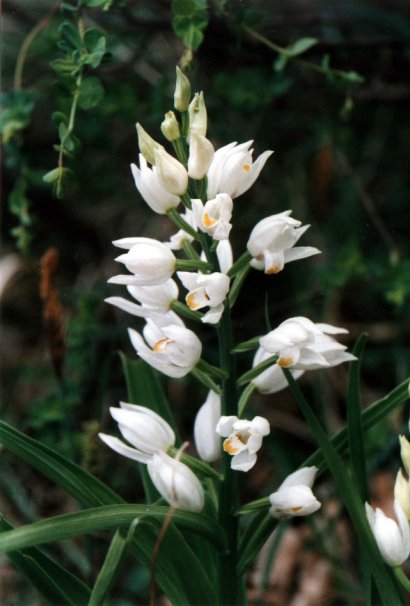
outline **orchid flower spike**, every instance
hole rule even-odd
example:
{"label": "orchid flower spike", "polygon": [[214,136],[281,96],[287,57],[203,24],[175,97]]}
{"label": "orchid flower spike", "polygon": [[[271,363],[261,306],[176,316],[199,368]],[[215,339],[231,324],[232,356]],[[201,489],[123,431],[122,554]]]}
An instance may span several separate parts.
{"label": "orchid flower spike", "polygon": [[219,421],[216,427],[216,432],[221,436],[226,438],[223,444],[223,450],[232,456],[231,468],[235,470],[246,472],[255,465],[257,458],[256,452],[262,447],[263,437],[270,433],[270,429],[269,422],[264,417],[256,416],[252,421],[240,419],[236,416],[222,416]]}
{"label": "orchid flower spike", "polygon": [[158,491],[167,503],[180,509],[199,513],[202,509],[204,504],[204,492],[201,483],[192,471],[183,463],[171,457],[162,451],[157,451],[148,462],[147,467],[151,480]]}
{"label": "orchid flower spike", "polygon": [[202,318],[202,322],[212,324],[218,323],[222,315],[224,308],[224,301],[229,290],[230,279],[226,274],[215,272],[211,274],[205,274],[179,271],[177,274],[182,283],[189,291],[185,299],[188,306],[191,310],[198,310],[209,305],[210,309]]}
{"label": "orchid flower spike", "polygon": [[118,422],[118,427],[122,435],[131,446],[114,436],[99,433],[99,437],[103,441],[112,449],[123,456],[142,463],[148,463],[156,452],[160,450],[166,452],[170,446],[175,445],[175,435],[171,427],[165,420],[152,410],[143,406],[120,402],[120,408],[110,408],[110,413],[114,420]]}
{"label": "orchid flower spike", "polygon": [[250,263],[255,269],[262,270],[267,274],[275,274],[281,271],[286,263],[308,257],[321,252],[315,247],[295,247],[296,242],[309,227],[309,225],[302,226],[301,222],[290,217],[292,211],[288,210],[278,214],[273,215],[264,219],[256,224],[252,231],[247,244],[247,248],[249,252],[253,257]]}
{"label": "orchid flower spike", "polygon": [[269,497],[271,505],[269,513],[275,518],[283,520],[296,516],[307,516],[317,511],[322,506],[313,494],[312,488],[317,469],[316,467],[304,467],[289,475],[280,486],[276,492],[272,493]]}
{"label": "orchid flower spike", "polygon": [[[266,394],[270,394],[278,392],[288,387],[288,382],[282,369],[278,364],[274,364],[252,379],[252,383],[260,393]],[[255,367],[273,355],[260,346],[256,352],[254,357],[252,366]],[[296,380],[303,375],[304,370],[291,370],[293,376]]]}
{"label": "orchid flower spike", "polygon": [[221,448],[220,439],[216,431],[216,427],[221,415],[221,399],[219,395],[210,390],[206,399],[200,408],[196,416],[194,424],[194,436],[196,449],[200,458],[208,462],[215,462],[221,457]]}
{"label": "orchid flower spike", "polygon": [[176,259],[174,255],[166,245],[154,239],[142,237],[132,237],[130,238],[125,238],[112,242],[118,247],[128,250],[128,252],[117,257],[116,261],[123,263],[132,275],[121,275],[112,277],[109,281],[110,283],[123,284],[135,286],[149,286],[162,284],[170,278],[175,271]]}
{"label": "orchid flower spike", "polygon": [[176,195],[167,191],[160,181],[156,167],[149,168],[144,156],[140,153],[139,158],[139,167],[135,164],[131,164],[131,168],[137,189],[144,200],[153,211],[159,214],[165,214],[169,209],[178,207],[181,199]]}
{"label": "orchid flower spike", "polygon": [[355,360],[355,356],[346,352],[346,346],[340,344],[330,335],[347,333],[347,330],[322,323],[316,324],[304,317],[293,317],[285,321],[276,328],[260,339],[260,346],[269,353],[278,355],[277,364],[282,367],[298,370],[310,370],[337,365],[344,362]]}
{"label": "orchid flower spike", "polygon": [[369,524],[372,531],[381,554],[386,563],[390,566],[394,567],[399,566],[407,560],[410,554],[410,533],[409,524],[405,514],[398,500],[394,499],[394,509],[397,521],[387,517],[381,509],[377,508],[374,511],[368,503],[365,504],[366,513]]}
{"label": "orchid flower spike", "polygon": [[181,320],[177,323],[160,326],[159,318],[155,321],[148,319],[143,330],[144,339],[139,333],[133,329],[128,330],[131,342],[138,355],[150,365],[169,377],[180,378],[188,374],[196,365],[201,357],[202,345],[195,333],[184,326]]}
{"label": "orchid flower spike", "polygon": [[225,193],[219,193],[214,199],[210,200],[204,204],[200,199],[192,199],[192,209],[195,222],[199,229],[212,237],[213,239],[222,241],[228,238],[232,226],[230,222],[232,216],[233,204],[231,197]]}
{"label": "orchid flower spike", "polygon": [[258,177],[268,158],[273,152],[269,150],[264,152],[253,162],[252,157],[253,149],[250,149],[253,141],[249,141],[238,145],[235,141],[217,150],[215,153],[207,175],[208,182],[207,193],[209,199],[213,198],[219,193],[227,193],[233,198],[238,197],[251,187]]}

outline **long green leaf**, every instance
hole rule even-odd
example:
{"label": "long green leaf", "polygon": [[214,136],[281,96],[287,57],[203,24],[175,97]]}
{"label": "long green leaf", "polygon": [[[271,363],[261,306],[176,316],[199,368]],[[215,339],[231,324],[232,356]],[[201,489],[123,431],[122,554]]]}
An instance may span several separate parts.
{"label": "long green leaf", "polygon": [[[86,584],[46,555],[36,548],[28,548],[30,549],[12,551],[8,552],[7,556],[13,564],[30,582],[51,604],[58,604],[62,606],[83,606],[87,604],[91,592]],[[0,519],[0,533],[12,531],[13,527],[4,519]]]}
{"label": "long green leaf", "polygon": [[366,466],[364,447],[364,434],[362,424],[360,389],[360,370],[361,362],[367,338],[367,334],[363,334],[358,339],[352,352],[358,359],[350,363],[347,396],[347,432],[349,448],[349,452],[353,478],[362,501],[368,501],[368,496]]}
{"label": "long green leaf", "polygon": [[[0,440],[6,447],[66,490],[84,505],[90,507],[124,502],[121,497],[93,476],[55,451],[28,437],[0,420]],[[171,525],[168,529],[159,552],[157,567],[157,582],[171,601],[179,606],[186,606],[216,601],[216,593],[200,562],[178,529]],[[138,561],[149,569],[151,564],[151,558],[161,524],[153,520],[152,524],[141,529],[137,540],[133,541],[131,551]],[[189,563],[189,575],[184,576]]]}
{"label": "long green leaf", "polygon": [[248,524],[242,538],[239,546],[238,575],[244,574],[248,566],[258,554],[262,546],[278,524],[278,521],[268,514],[266,510],[257,513]]}
{"label": "long green leaf", "polygon": [[[131,523],[137,517],[151,518],[163,520],[170,510],[168,506],[116,504],[83,510],[38,521],[4,533],[0,534],[0,553],[60,540],[79,535],[107,530],[113,530]],[[225,546],[223,541],[224,533],[218,526],[217,522],[206,518],[202,515],[184,511],[176,510],[172,517],[173,522],[185,530],[191,531],[214,543],[219,549],[224,550]]]}
{"label": "long green leaf", "polygon": [[121,529],[117,530],[112,540],[104,561],[93,588],[88,604],[88,606],[101,606],[105,599],[120,570],[122,562],[127,551],[130,547],[135,530],[140,521],[138,518],[131,523],[128,533]]}
{"label": "long green leaf", "polygon": [[5,422],[0,421],[0,442],[27,463],[37,469],[47,477],[57,484],[63,487],[81,503],[89,507],[105,504],[124,502],[122,498],[94,476],[89,473],[57,452],[41,443],[23,434]]}
{"label": "long green leaf", "polygon": [[402,597],[399,593],[383,561],[366,517],[364,506],[355,487],[353,486],[343,461],[340,457],[305,398],[299,386],[288,369],[283,369],[294,397],[317,442],[329,469],[334,479],[341,498],[350,516],[359,540],[367,554],[369,565],[379,592],[385,606],[400,606],[404,604]]}
{"label": "long green leaf", "polygon": [[[409,397],[408,388],[409,390],[410,379],[407,379],[399,385],[384,397],[378,400],[366,408],[362,413],[362,425],[363,431],[367,431],[396,408],[404,403]],[[339,453],[343,454],[347,452],[348,445],[347,436],[347,429],[343,427],[332,439],[332,443]],[[316,465],[322,471],[326,468],[326,464],[322,451],[319,449],[304,462],[304,466]]]}

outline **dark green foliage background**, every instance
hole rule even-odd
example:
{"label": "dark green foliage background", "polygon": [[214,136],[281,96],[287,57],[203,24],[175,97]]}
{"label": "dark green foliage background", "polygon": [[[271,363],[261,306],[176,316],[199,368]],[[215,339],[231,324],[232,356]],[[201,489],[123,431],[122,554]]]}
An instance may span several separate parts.
{"label": "dark green foliage background", "polygon": [[[255,186],[235,203],[232,243],[239,256],[256,220],[292,207],[295,217],[312,225],[302,244],[317,246],[324,254],[292,265],[274,279],[252,271],[233,314],[239,341],[267,331],[266,316],[272,326],[295,314],[348,327],[350,348],[363,330],[369,333],[362,378],[364,404],[385,394],[409,374],[410,342],[409,172],[410,142],[409,100],[410,10],[406,1],[307,2],[195,1],[86,1],[58,6],[46,0],[3,1],[3,111],[0,124],[3,135],[2,257],[17,261],[17,269],[2,290],[2,356],[3,418],[68,455],[103,477],[129,501],[137,501],[142,491],[132,462],[118,461],[97,443],[97,430],[113,431],[107,410],[126,394],[117,349],[131,353],[124,327],[139,323],[103,304],[103,298],[119,291],[105,283],[117,270],[111,240],[140,235],[166,240],[174,231],[166,218],[152,215],[134,187],[129,165],[137,160],[136,121],[159,141],[162,115],[171,108],[176,64],[182,61],[195,90],[204,90],[208,113],[208,136],[217,148],[231,141],[254,139],[255,155],[266,149],[276,150]],[[43,177],[57,166],[58,127],[70,113],[74,83],[49,65],[73,50],[61,45],[61,23],[73,23],[81,12],[85,28],[93,28],[105,39],[107,52],[87,64],[80,102],[64,167],[69,170],[60,199]],[[267,447],[266,471],[244,488],[247,498],[266,494],[273,484],[275,468],[291,469],[311,447],[310,438],[293,426],[297,415],[288,395],[256,399],[255,403],[272,422],[279,447]],[[43,481],[8,456],[2,458],[5,513],[20,523],[72,506],[46,487]],[[58,249],[60,259],[55,281],[65,313],[66,345],[64,380],[56,382],[48,356],[38,292],[40,258],[50,246]],[[337,368],[325,375],[313,373],[302,382],[333,433],[344,419],[345,368]],[[186,380],[166,385],[184,436],[189,438],[192,419],[205,393],[192,396],[192,385]],[[383,466],[397,453],[397,441],[389,442],[392,424],[374,430],[368,452]],[[315,38],[318,44],[287,61],[252,34],[249,27],[283,49],[303,38]],[[47,22],[27,50],[20,91],[13,84],[16,64],[24,39],[43,18]],[[82,561],[73,542],[65,553],[87,577],[100,561],[91,548]],[[127,580],[129,600],[143,595],[148,578],[140,570]],[[204,332],[203,339],[209,361],[214,357],[214,341]],[[406,423],[407,415],[391,420],[396,432]],[[31,601],[23,591],[21,604]],[[243,356],[244,371],[251,359]]]}

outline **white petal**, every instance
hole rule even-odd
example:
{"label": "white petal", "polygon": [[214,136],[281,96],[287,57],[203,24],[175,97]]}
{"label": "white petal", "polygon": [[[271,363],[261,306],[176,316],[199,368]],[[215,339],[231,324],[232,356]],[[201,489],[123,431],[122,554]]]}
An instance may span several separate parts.
{"label": "white petal", "polygon": [[98,433],[100,439],[108,445],[111,449],[124,456],[130,459],[137,461],[141,463],[146,463],[150,460],[151,456],[145,453],[140,452],[135,449],[128,446],[116,437],[108,435],[102,433]]}

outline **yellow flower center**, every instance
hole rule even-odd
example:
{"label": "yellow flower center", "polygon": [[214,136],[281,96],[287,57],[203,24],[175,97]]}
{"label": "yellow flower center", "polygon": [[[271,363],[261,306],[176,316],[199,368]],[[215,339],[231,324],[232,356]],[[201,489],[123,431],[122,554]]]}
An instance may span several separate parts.
{"label": "yellow flower center", "polygon": [[173,341],[167,337],[165,337],[161,339],[153,346],[153,351],[157,353],[161,353],[165,350],[167,345]]}
{"label": "yellow flower center", "polygon": [[289,367],[293,362],[293,358],[290,356],[286,356],[288,357],[281,357],[277,360],[277,364],[281,367]]}
{"label": "yellow flower center", "polygon": [[283,265],[280,263],[276,263],[278,264],[273,265],[265,270],[265,274],[270,275],[275,274],[279,272],[283,269]]}
{"label": "yellow flower center", "polygon": [[217,222],[216,220],[211,217],[205,212],[203,214],[203,223],[205,227],[209,228],[214,226]]}

